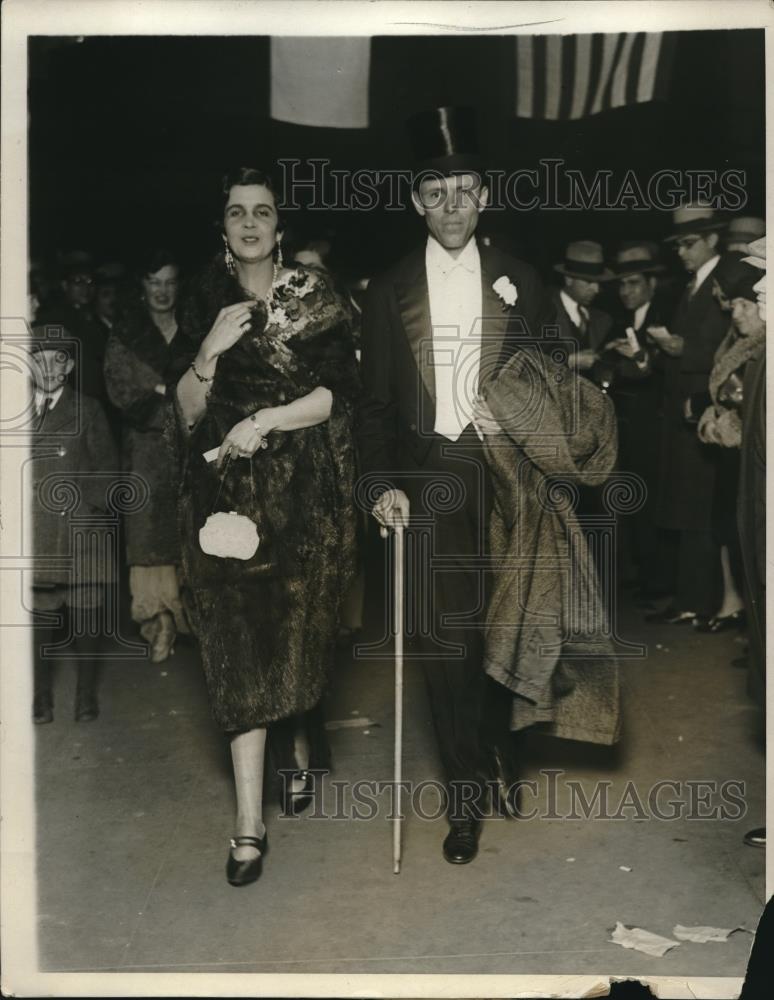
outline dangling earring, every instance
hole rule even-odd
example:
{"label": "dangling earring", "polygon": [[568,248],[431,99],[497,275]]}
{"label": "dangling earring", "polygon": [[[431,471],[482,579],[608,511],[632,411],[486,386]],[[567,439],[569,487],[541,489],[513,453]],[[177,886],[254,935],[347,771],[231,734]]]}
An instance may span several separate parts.
{"label": "dangling earring", "polygon": [[276,245],[277,250],[276,261],[277,268],[280,269],[283,267],[283,256],[281,244],[281,240],[277,240]]}
{"label": "dangling earring", "polygon": [[231,276],[235,273],[235,264],[233,255],[227,239],[226,235],[222,233],[222,237],[224,244],[224,258],[226,269]]}

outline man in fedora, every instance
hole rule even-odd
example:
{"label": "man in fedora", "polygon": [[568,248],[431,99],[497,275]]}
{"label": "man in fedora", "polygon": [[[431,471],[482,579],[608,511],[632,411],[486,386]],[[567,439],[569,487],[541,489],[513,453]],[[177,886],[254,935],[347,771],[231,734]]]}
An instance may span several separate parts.
{"label": "man in fedora", "polygon": [[[433,557],[416,557],[417,637],[409,651],[422,660],[448,796],[450,831],[443,844],[444,859],[455,864],[470,862],[476,855],[480,823],[490,789],[509,785],[515,775],[509,756],[511,693],[484,673],[483,628],[490,580],[480,567],[489,550],[488,524],[493,492],[480,436],[498,428],[477,393],[523,342],[539,340],[543,327],[555,321],[538,276],[531,266],[475,239],[476,228],[488,197],[471,108],[440,108],[411,118],[409,129],[417,168],[412,193],[413,207],[425,226],[423,244],[369,284],[362,322],[362,377],[365,388],[357,428],[362,471],[378,480],[372,512],[383,528],[399,523],[413,527],[406,545],[417,541],[426,527]],[[506,795],[496,805],[512,805]]]}
{"label": "man in fedora", "polygon": [[554,266],[554,270],[563,276],[563,286],[553,291],[552,296],[562,337],[577,341],[577,349],[570,362],[581,372],[590,376],[598,357],[598,352],[609,336],[612,323],[611,317],[605,312],[591,305],[600,292],[600,283],[612,280],[615,275],[605,266],[603,251],[600,244],[585,239],[568,244],[563,261]]}
{"label": "man in fedora", "polygon": [[711,533],[711,500],[714,492],[715,462],[711,447],[700,442],[695,427],[700,414],[692,412],[691,398],[708,392],[709,378],[717,348],[729,329],[729,319],[714,295],[710,276],[720,259],[720,233],[725,225],[710,205],[698,203],[676,209],[673,214],[673,231],[664,241],[673,245],[690,278],[669,328],[651,326],[648,333],[666,352],[664,383],[664,415],[659,497],[657,507],[657,521],[663,528],[676,533],[676,568],[673,591],[675,600],[664,610],[647,618],[653,621],[679,624],[714,615],[718,596],[721,555]]}
{"label": "man in fedora", "polygon": [[669,582],[664,573],[665,556],[663,534],[655,523],[655,507],[658,490],[659,456],[661,432],[665,347],[648,334],[649,327],[660,328],[665,320],[662,306],[656,298],[657,276],[665,270],[658,258],[658,246],[646,241],[630,241],[620,245],[612,264],[616,279],[618,294],[623,310],[614,327],[613,337],[605,347],[605,356],[613,371],[611,395],[616,408],[619,433],[619,469],[640,475],[646,489],[643,506],[624,520],[624,544],[628,543],[641,597],[645,601],[663,594]]}
{"label": "man in fedora", "polygon": [[765,221],[760,218],[749,216],[738,216],[730,219],[725,235],[725,251],[733,251],[750,254],[750,244],[764,237],[766,228]]}

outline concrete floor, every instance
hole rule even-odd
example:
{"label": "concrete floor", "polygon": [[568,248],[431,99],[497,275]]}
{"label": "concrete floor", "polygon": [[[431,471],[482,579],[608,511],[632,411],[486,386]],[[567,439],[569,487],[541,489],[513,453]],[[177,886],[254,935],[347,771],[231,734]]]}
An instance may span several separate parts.
{"label": "concrete floor", "polygon": [[[745,692],[745,672],[729,664],[743,649],[735,635],[702,636],[685,627],[646,625],[631,608],[622,615],[622,635],[648,644],[649,656],[622,664],[625,732],[615,751],[536,737],[523,741],[524,777],[540,780],[539,768],[562,768],[589,791],[596,780],[611,781],[610,802],[617,803],[631,778],[642,798],[659,779],[745,781],[746,816],[738,820],[492,820],[486,824],[477,861],[466,867],[450,867],[440,856],[446,823],[409,816],[404,825],[404,863],[401,875],[392,874],[390,829],[385,810],[373,822],[280,817],[276,804],[267,809],[270,851],[259,883],[236,890],[223,878],[232,821],[232,794],[226,745],[210,719],[195,645],[179,643],[175,657],[161,666],[119,660],[104,666],[100,719],[91,725],[72,722],[73,673],[64,666],[58,671],[56,722],[37,729],[39,918],[41,971],[391,973],[613,973],[621,975],[743,976],[752,936],[738,931],[725,943],[683,944],[659,959],[608,943],[616,920],[669,937],[675,924],[755,928],[764,903],[764,851],[743,847],[741,834],[764,819],[764,756],[755,738],[755,712]],[[331,800],[331,780],[390,779],[392,766],[392,668],[389,660],[355,662],[344,653],[330,699],[328,719],[368,716],[379,725],[331,732],[335,771],[325,783],[326,802]],[[439,776],[422,677],[416,669],[407,668],[404,777],[417,780]]]}

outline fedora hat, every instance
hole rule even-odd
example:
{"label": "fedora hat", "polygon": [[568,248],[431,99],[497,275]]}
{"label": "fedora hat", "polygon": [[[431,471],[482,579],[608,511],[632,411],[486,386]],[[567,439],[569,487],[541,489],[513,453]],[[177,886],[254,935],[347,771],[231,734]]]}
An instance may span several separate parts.
{"label": "fedora hat", "polygon": [[632,242],[624,244],[619,248],[612,264],[614,270],[618,278],[636,274],[658,273],[663,271],[664,267],[658,260],[658,249],[655,244],[648,242]]}
{"label": "fedora hat", "polygon": [[748,244],[765,235],[766,225],[764,220],[756,217],[743,216],[733,218],[729,221],[725,237],[727,244],[731,243]]}
{"label": "fedora hat", "polygon": [[445,176],[466,172],[483,173],[483,164],[478,142],[476,114],[473,108],[444,106],[415,114],[406,123],[416,171],[433,171]]}
{"label": "fedora hat", "polygon": [[672,242],[689,235],[701,234],[706,232],[717,231],[724,228],[726,224],[725,220],[719,217],[711,206],[701,203],[683,206],[673,211],[673,232],[665,238],[665,242]]}
{"label": "fedora hat", "polygon": [[563,262],[554,265],[554,270],[564,275],[592,282],[607,281],[617,276],[605,267],[603,250],[601,244],[591,241],[576,241],[568,245],[566,249]]}

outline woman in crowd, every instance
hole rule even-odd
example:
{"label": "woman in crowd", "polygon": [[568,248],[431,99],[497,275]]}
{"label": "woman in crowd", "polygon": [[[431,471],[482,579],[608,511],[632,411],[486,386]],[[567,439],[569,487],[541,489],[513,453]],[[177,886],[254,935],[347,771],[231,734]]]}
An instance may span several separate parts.
{"label": "woman in crowd", "polygon": [[176,514],[177,487],[164,442],[165,415],[170,401],[166,383],[176,381],[186,364],[180,354],[181,340],[176,313],[179,273],[177,259],[168,250],[153,250],[140,266],[138,286],[123,305],[107,343],[104,367],[106,387],[111,401],[122,414],[122,468],[144,478],[149,495],[142,509],[125,517],[127,560],[130,570],[131,614],[149,645],[153,663],[164,661],[172,652],[177,632],[189,631],[181,601]]}
{"label": "woman in crowd", "polygon": [[737,522],[737,500],[742,430],[743,386],[746,366],[764,350],[765,326],[759,316],[753,287],[760,277],[759,271],[743,261],[738,254],[726,254],[714,271],[715,294],[731,316],[731,328],[717,350],[709,382],[710,402],[699,419],[698,434],[704,443],[718,446],[718,468],[712,510],[713,532],[720,547],[723,576],[723,599],[717,613],[706,621],[698,619],[694,623],[700,631],[717,632],[744,624],[743,579]]}
{"label": "woman in crowd", "polygon": [[236,825],[225,873],[231,885],[245,885],[259,877],[267,841],[261,813],[267,726],[276,761],[295,771],[289,792],[308,802],[308,770],[314,762],[316,737],[310,718],[319,704],[333,660],[341,600],[353,572],[354,544],[352,412],[359,387],[349,312],[323,272],[282,268],[282,226],[275,186],[268,174],[242,167],[224,178],[221,223],[223,248],[202,277],[185,308],[185,328],[197,343],[191,365],[176,387],[177,444],[182,474],[180,508],[184,566],[192,589],[195,620],[214,718],[230,739],[236,789]]}

